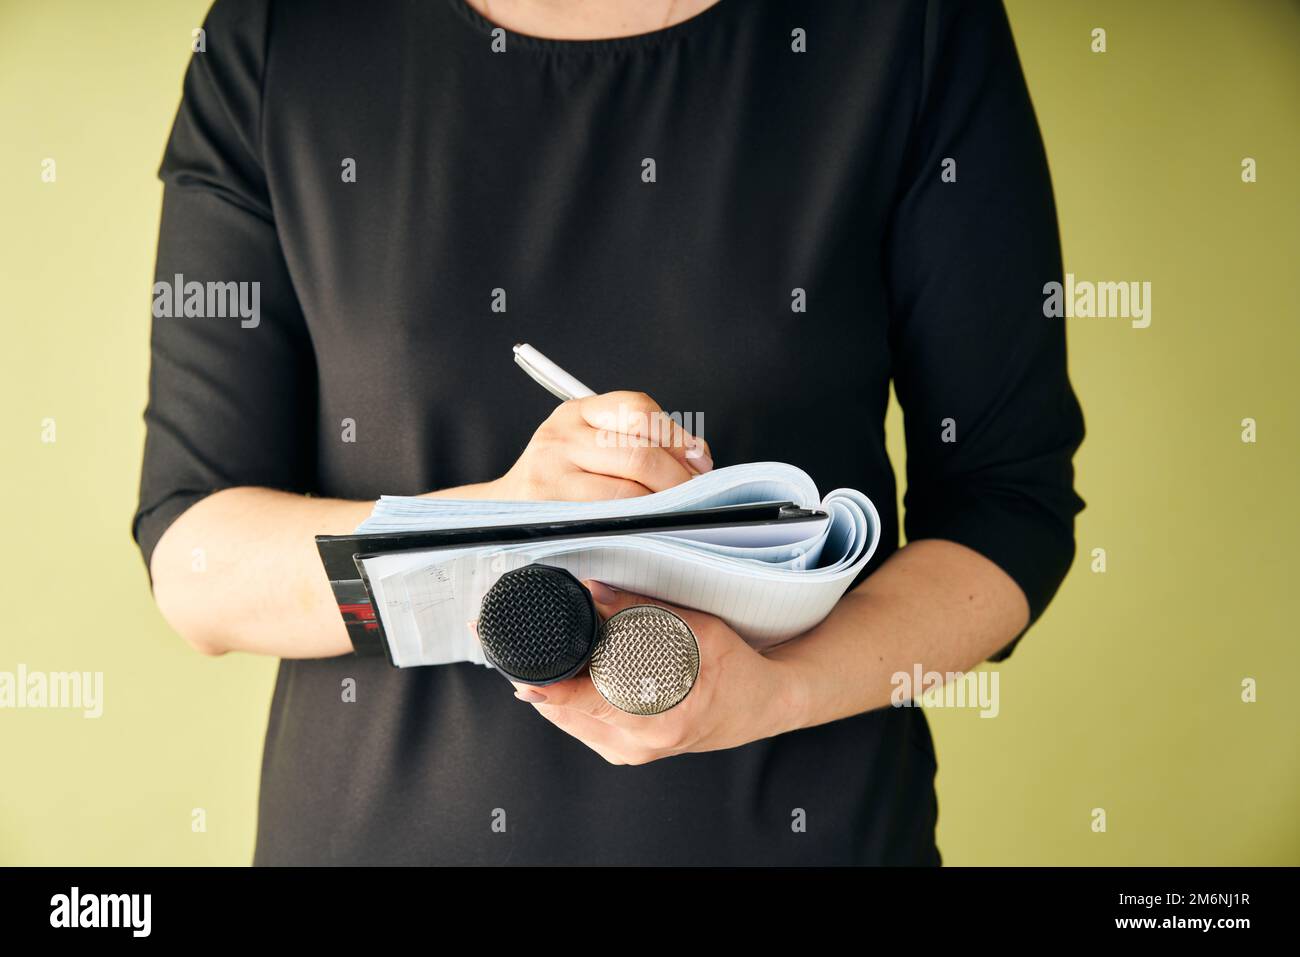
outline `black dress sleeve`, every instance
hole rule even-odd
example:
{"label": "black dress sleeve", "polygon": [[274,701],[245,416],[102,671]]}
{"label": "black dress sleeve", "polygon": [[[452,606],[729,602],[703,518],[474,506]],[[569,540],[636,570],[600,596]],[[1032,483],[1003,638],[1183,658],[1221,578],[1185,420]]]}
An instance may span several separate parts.
{"label": "black dress sleeve", "polygon": [[[277,236],[260,155],[261,96],[268,31],[266,0],[217,0],[205,21],[206,51],[194,53],[185,78],[183,95],[160,169],[164,195],[155,278],[145,445],[140,493],[132,530],[148,567],[155,546],[167,527],[186,509],[214,491],[237,486],[262,486],[305,491],[309,485],[315,397],[315,370],[312,349]],[[160,286],[193,283],[247,283],[244,304],[257,307],[251,318],[212,315],[225,310],[204,306],[204,316],[180,315],[158,300]]]}
{"label": "black dress sleeve", "polygon": [[[1072,456],[1084,437],[1083,416],[1068,379],[1064,320],[1043,316],[1044,284],[1061,279],[1062,264],[1053,195],[1044,149],[1007,20],[1000,1],[936,2],[929,3],[923,33],[919,105],[891,222],[887,250],[895,388],[905,415],[907,466],[904,527],[908,539],[940,538],[963,544],[991,559],[1022,587],[1034,622],[1058,588],[1074,557],[1074,518],[1084,505],[1073,489]],[[1014,642],[991,660],[1006,658]]]}

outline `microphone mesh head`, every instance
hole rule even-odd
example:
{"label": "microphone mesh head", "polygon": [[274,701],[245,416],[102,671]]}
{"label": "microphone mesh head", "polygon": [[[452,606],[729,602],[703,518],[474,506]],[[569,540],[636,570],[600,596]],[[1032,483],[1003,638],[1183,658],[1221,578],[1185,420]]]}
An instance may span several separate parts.
{"label": "microphone mesh head", "polygon": [[698,643],[690,627],[678,616],[658,606],[640,605],[622,610],[605,621],[590,660],[590,676],[599,693],[618,709],[631,714],[654,715],[667,711],[685,698],[695,683],[700,667]]}
{"label": "microphone mesh head", "polygon": [[489,589],[483,600],[478,621],[478,637],[488,660],[508,677],[528,684],[548,684],[572,676],[587,662],[596,638],[599,620],[587,589],[566,570],[539,564],[532,564],[505,573]]}

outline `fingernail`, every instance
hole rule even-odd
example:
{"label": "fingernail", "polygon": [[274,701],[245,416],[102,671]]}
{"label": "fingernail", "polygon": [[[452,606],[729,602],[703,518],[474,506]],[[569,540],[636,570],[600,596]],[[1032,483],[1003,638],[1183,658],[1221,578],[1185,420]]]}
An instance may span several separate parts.
{"label": "fingernail", "polygon": [[704,445],[693,437],[687,440],[687,448],[685,456],[695,470],[701,473],[707,472],[713,469],[714,463],[710,456],[706,453]]}
{"label": "fingernail", "polygon": [[617,593],[615,589],[610,586],[595,580],[589,580],[588,586],[594,600],[597,604],[606,605],[611,604],[617,600]]}
{"label": "fingernail", "polygon": [[525,690],[520,690],[516,691],[514,696],[520,700],[529,703],[541,703],[547,700],[546,696],[534,690],[529,689]]}
{"label": "fingernail", "polygon": [[470,619],[467,623],[468,628],[477,639],[478,636],[478,619]]}

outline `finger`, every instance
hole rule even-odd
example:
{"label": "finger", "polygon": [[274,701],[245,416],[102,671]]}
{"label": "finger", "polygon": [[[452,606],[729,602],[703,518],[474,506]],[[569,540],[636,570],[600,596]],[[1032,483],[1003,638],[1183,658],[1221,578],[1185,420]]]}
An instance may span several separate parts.
{"label": "finger", "polygon": [[617,477],[636,482],[654,491],[662,491],[688,481],[696,474],[689,469],[667,449],[650,444],[650,440],[640,436],[602,432],[594,429],[588,429],[584,432],[572,435],[565,447],[568,461],[587,472]]}
{"label": "finger", "polygon": [[596,580],[584,580],[583,583],[591,593],[599,614],[604,620],[625,609],[639,605],[654,605],[672,612],[690,623],[690,616],[701,614],[653,598],[622,590]]}
{"label": "finger", "polygon": [[610,431],[631,433],[631,426],[638,423],[648,425],[650,418],[663,411],[655,400],[643,392],[625,391],[614,391],[583,398],[575,401],[574,408],[584,421],[591,427]]}
{"label": "finger", "polygon": [[590,426],[607,434],[607,443],[616,435],[636,436],[648,440],[652,445],[663,448],[693,475],[712,470],[713,464],[708,444],[685,430],[679,421],[666,413],[651,397],[642,392],[620,391],[589,397],[578,401],[577,411]]}
{"label": "finger", "polygon": [[533,690],[544,696],[546,705],[574,710],[582,713],[593,719],[609,724],[621,724],[620,718],[625,715],[608,702],[596,689],[588,672],[584,669],[581,673],[573,677]]}
{"label": "finger", "polygon": [[629,498],[650,494],[651,489],[635,481],[628,479],[574,469],[560,476],[555,486],[559,499],[567,501],[598,501]]}
{"label": "finger", "polygon": [[706,440],[701,437],[688,434],[684,453],[685,463],[701,474],[713,470],[714,464],[711,448]]}

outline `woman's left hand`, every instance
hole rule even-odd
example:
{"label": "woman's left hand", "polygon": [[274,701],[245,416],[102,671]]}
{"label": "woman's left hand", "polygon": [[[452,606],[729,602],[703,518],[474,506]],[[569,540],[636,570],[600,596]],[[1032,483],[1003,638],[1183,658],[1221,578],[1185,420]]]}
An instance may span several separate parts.
{"label": "woman's left hand", "polygon": [[542,688],[516,683],[516,697],[533,704],[537,711],[560,729],[572,735],[612,764],[639,765],[678,754],[731,748],[798,728],[802,709],[802,692],[790,664],[761,655],[717,617],[616,590],[595,581],[586,583],[603,619],[634,605],[651,604],[667,608],[684,620],[696,635],[700,654],[700,672],[693,688],[680,704],[655,716],[632,715],[615,708],[598,693],[586,670],[574,677]]}

